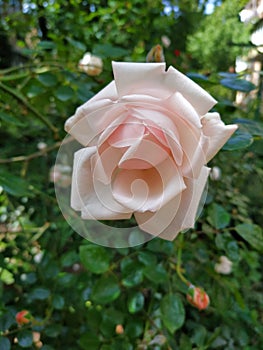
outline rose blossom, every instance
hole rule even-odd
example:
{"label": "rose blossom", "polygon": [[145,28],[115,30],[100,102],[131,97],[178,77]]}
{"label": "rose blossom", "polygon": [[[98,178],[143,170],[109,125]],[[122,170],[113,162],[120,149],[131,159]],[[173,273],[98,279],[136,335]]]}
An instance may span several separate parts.
{"label": "rose blossom", "polygon": [[194,82],[172,67],[165,71],[165,63],[127,63],[113,62],[114,80],[95,96],[77,109],[76,114],[67,120],[64,129],[85,147],[75,153],[74,158],[71,194],[71,205],[74,210],[80,211],[83,219],[109,220],[122,219],[129,219],[133,213],[140,228],[148,233],[172,240],[180,231],[194,226],[197,210],[210,170],[206,164],[219,150],[230,137],[236,129],[237,125],[226,125],[222,122],[218,113],[208,113],[217,101]]}

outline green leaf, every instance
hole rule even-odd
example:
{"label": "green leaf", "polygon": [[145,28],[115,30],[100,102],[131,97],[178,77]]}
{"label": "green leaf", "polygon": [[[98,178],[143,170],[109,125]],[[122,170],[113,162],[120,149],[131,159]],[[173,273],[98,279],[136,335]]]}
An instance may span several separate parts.
{"label": "green leaf", "polygon": [[13,313],[11,311],[7,310],[6,312],[1,315],[0,316],[0,332],[4,332],[10,328],[15,322],[15,319]]}
{"label": "green leaf", "polygon": [[138,339],[141,335],[142,334],[144,329],[143,324],[141,321],[136,319],[137,320],[133,320],[129,321],[128,322],[125,328],[125,333],[128,337],[132,338],[136,338]]}
{"label": "green leaf", "polygon": [[6,269],[0,268],[0,279],[4,284],[9,285],[13,284],[15,281],[14,276],[11,272]]}
{"label": "green leaf", "polygon": [[37,48],[44,50],[51,50],[56,48],[56,44],[55,43],[51,41],[46,41],[44,40],[42,41],[37,44]]}
{"label": "green leaf", "polygon": [[56,294],[58,295],[54,295],[52,302],[52,304],[54,308],[55,309],[59,310],[63,309],[64,305],[65,305],[65,301],[63,297],[63,296]]}
{"label": "green leaf", "polygon": [[11,349],[11,345],[9,339],[7,337],[1,336],[0,337],[0,350],[9,350]]}
{"label": "green leaf", "polygon": [[41,84],[47,87],[52,87],[56,85],[58,81],[57,76],[49,72],[44,72],[46,73],[43,73],[38,76],[38,80],[39,80]]}
{"label": "green leaf", "polygon": [[193,72],[188,72],[186,75],[191,79],[195,81],[206,81],[208,80],[207,76],[204,75],[199,73]]}
{"label": "green leaf", "polygon": [[129,295],[128,300],[128,308],[129,312],[133,314],[139,311],[143,308],[144,304],[144,295],[140,292],[133,292]]}
{"label": "green leaf", "polygon": [[153,252],[162,253],[168,255],[172,254],[174,250],[173,243],[168,241],[163,240],[158,238],[154,238],[154,239],[147,243],[147,249]]}
{"label": "green leaf", "polygon": [[25,331],[20,331],[17,336],[18,342],[18,343],[21,347],[26,348],[31,347],[33,340],[32,331],[24,330]]}
{"label": "green leaf", "polygon": [[260,226],[253,224],[246,223],[244,224],[240,224],[235,227],[237,233],[245,240],[254,248],[260,251],[263,251],[263,232]]}
{"label": "green leaf", "polygon": [[214,203],[209,207],[208,212],[208,220],[211,225],[217,229],[221,229],[226,227],[229,223],[231,218],[230,214],[220,205]]}
{"label": "green leaf", "polygon": [[138,256],[138,260],[142,263],[147,266],[151,266],[156,265],[157,259],[155,255],[153,253],[145,251],[139,251]]}
{"label": "green leaf", "polygon": [[9,124],[13,124],[19,126],[24,126],[25,124],[23,123],[15,117],[11,115],[8,113],[1,111],[0,112],[0,120],[1,120]]}
{"label": "green leaf", "polygon": [[104,276],[95,282],[91,295],[91,298],[94,302],[102,304],[105,304],[113,301],[117,299],[120,295],[121,291],[119,287],[117,279],[113,276]]}
{"label": "green leaf", "polygon": [[82,245],[84,246],[80,246],[80,257],[81,261],[85,267],[89,270],[94,273],[99,274],[106,272],[109,268],[110,264],[110,256],[108,252],[105,247],[94,245]]}
{"label": "green leaf", "polygon": [[129,246],[132,247],[140,245],[145,242],[144,234],[140,231],[135,229],[130,233],[128,241],[129,242]]}
{"label": "green leaf", "polygon": [[57,324],[52,324],[54,325],[47,326],[44,331],[47,336],[53,338],[55,338],[61,334],[62,326],[63,325]]}
{"label": "green leaf", "polygon": [[143,268],[141,264],[129,258],[124,258],[121,263],[122,279],[122,284],[126,287],[131,287],[135,286],[139,284],[143,281]]}
{"label": "green leaf", "polygon": [[192,338],[191,336],[192,343],[198,345],[196,346],[200,347],[204,346],[207,334],[206,328],[204,326],[200,325],[196,325],[194,328]]}
{"label": "green leaf", "polygon": [[42,94],[45,92],[45,88],[35,80],[33,80],[26,88],[26,93],[27,97],[32,98],[33,98]]}
{"label": "green leaf", "polygon": [[100,342],[97,335],[93,334],[90,334],[90,332],[88,332],[83,335],[82,335],[78,341],[79,345],[80,345],[81,349],[86,350],[98,350],[100,346]]}
{"label": "green leaf", "polygon": [[38,287],[40,288],[36,288],[29,294],[28,298],[31,300],[43,300],[47,299],[50,295],[50,291],[49,289]]}
{"label": "green leaf", "polygon": [[225,78],[220,81],[221,86],[222,85],[230,89],[237,91],[245,92],[249,92],[257,88],[256,87],[256,86],[250,82],[246,80],[242,79],[226,78]]}
{"label": "green leaf", "polygon": [[229,151],[242,149],[250,146],[253,142],[253,136],[249,133],[246,131],[240,130],[238,129],[234,134],[228,141],[225,145],[224,144],[223,150],[229,150]]}
{"label": "green leaf", "polygon": [[127,55],[128,51],[127,50],[120,47],[114,46],[113,46],[110,44],[96,44],[93,50],[94,55],[97,55],[103,58],[109,58],[107,57],[116,58],[121,57]]}
{"label": "green leaf", "polygon": [[32,196],[32,191],[29,190],[29,185],[26,181],[21,178],[14,175],[8,172],[1,171],[0,174],[0,184],[6,192],[14,196],[21,197],[28,196]]}
{"label": "green leaf", "polygon": [[185,310],[182,302],[179,296],[175,294],[169,294],[171,295],[167,295],[162,299],[161,304],[161,312],[162,320],[165,326],[169,331],[170,333],[174,333],[177,330],[183,326],[185,319]]}
{"label": "green leaf", "polygon": [[160,265],[151,266],[147,266],[144,270],[144,275],[151,281],[155,283],[163,283],[167,281],[168,277],[166,269],[164,268],[162,264],[158,264]]}
{"label": "green leaf", "polygon": [[238,124],[239,124],[239,128],[243,129],[249,133],[254,136],[258,136],[263,137],[263,123],[262,123],[252,120],[240,118],[238,118],[233,121]]}
{"label": "green leaf", "polygon": [[59,88],[55,90],[54,94],[59,100],[63,102],[67,101],[73,97],[74,95],[74,91],[71,87],[67,86],[60,86]]}
{"label": "green leaf", "polygon": [[66,39],[71,46],[78,50],[85,52],[86,50],[86,45],[83,43],[79,41],[69,38],[71,37],[66,37],[68,38]]}

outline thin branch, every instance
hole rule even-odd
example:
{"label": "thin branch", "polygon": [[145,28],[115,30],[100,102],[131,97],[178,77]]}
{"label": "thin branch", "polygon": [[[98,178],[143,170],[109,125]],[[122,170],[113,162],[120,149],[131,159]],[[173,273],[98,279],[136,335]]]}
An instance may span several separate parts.
{"label": "thin branch", "polygon": [[6,85],[0,82],[0,88],[1,88],[8,93],[14,97],[19,101],[25,105],[33,114],[46,125],[50,128],[49,129],[53,131],[56,136],[58,132],[58,129],[36,109],[29,103],[27,101],[23,96],[19,94],[14,90]]}

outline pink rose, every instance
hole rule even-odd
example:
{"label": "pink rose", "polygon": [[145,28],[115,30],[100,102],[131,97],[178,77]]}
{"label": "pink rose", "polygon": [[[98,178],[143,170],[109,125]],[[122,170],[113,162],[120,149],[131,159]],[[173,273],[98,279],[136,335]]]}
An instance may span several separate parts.
{"label": "pink rose", "polygon": [[237,125],[226,125],[222,122],[218,113],[207,113],[216,102],[210,95],[195,83],[172,67],[165,71],[165,63],[125,63],[113,62],[114,80],[95,96],[77,109],[76,114],[67,120],[65,130],[85,147],[75,153],[72,180],[71,205],[74,210],[81,211],[82,219],[110,220],[130,218],[133,213],[140,228],[148,233],[172,240],[180,231],[194,226],[197,210],[210,170],[205,164],[216,154],[237,128]]}

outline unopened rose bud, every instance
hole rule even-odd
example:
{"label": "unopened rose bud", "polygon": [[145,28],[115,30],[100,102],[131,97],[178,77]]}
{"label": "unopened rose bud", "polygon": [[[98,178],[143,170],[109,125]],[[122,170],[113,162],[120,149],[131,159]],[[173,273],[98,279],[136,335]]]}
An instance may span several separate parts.
{"label": "unopened rose bud", "polygon": [[165,62],[165,59],[162,46],[160,45],[156,45],[150,50],[146,57],[146,61],[147,63],[154,62],[158,63],[159,62]]}
{"label": "unopened rose bud", "polygon": [[124,329],[122,325],[121,324],[117,324],[119,325],[116,325],[115,332],[116,334],[120,335],[124,333]]}
{"label": "unopened rose bud", "polygon": [[103,68],[103,62],[101,58],[93,55],[92,54],[88,52],[83,57],[79,62],[78,66],[80,70],[84,71],[87,74],[91,76],[96,76],[100,74],[102,72]]}
{"label": "unopened rose bud", "polygon": [[15,317],[16,319],[16,323],[17,321],[18,325],[22,325],[21,326],[29,323],[30,322],[32,317],[28,310],[23,310],[19,312],[18,312]]}
{"label": "unopened rose bud", "polygon": [[221,256],[219,259],[219,264],[218,262],[215,266],[215,270],[217,273],[224,274],[226,275],[231,273],[232,271],[232,266],[233,264],[231,260],[230,260],[225,256]]}
{"label": "unopened rose bud", "polygon": [[206,309],[209,305],[210,301],[209,297],[205,291],[202,288],[191,285],[188,290],[187,295],[187,300],[195,307],[200,311]]}

